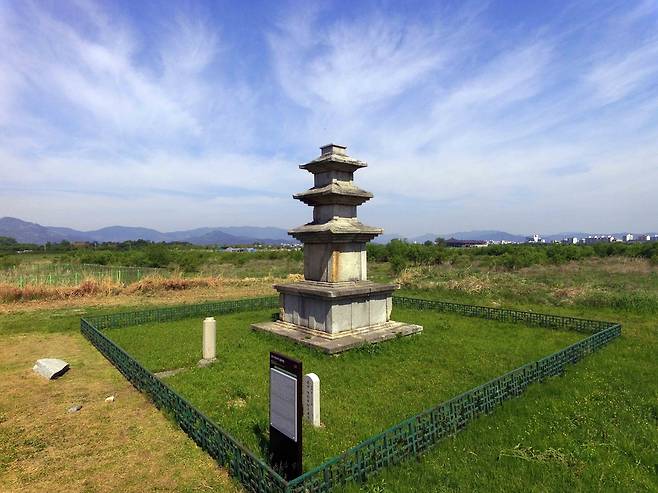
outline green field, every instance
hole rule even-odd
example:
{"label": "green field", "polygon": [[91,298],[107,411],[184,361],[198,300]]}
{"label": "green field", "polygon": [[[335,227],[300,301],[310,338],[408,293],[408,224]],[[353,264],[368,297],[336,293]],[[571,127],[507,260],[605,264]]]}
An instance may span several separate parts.
{"label": "green field", "polygon": [[108,335],[148,368],[155,371],[179,368],[191,368],[167,379],[168,383],[215,421],[257,453],[267,440],[268,420],[268,378],[269,350],[276,350],[300,359],[306,372],[314,372],[321,377],[323,429],[305,428],[305,467],[309,469],[403,419],[532,360],[538,359],[582,338],[581,334],[528,327],[485,320],[477,320],[451,315],[396,309],[393,315],[396,319],[424,325],[422,334],[348,352],[338,356],[329,356],[288,342],[274,336],[250,331],[249,323],[270,319],[271,311],[249,312],[217,317],[219,362],[208,368],[193,368],[200,358],[201,320],[194,319],[109,330]]}
{"label": "green field", "polygon": [[[491,270],[477,263],[412,266],[396,277],[387,263],[371,263],[372,278],[384,281],[397,277],[404,287],[399,294],[622,322],[622,337],[567,370],[565,375],[530,387],[520,398],[509,401],[490,415],[477,419],[455,437],[442,442],[417,461],[411,461],[377,475],[366,485],[349,489],[371,492],[498,491],[658,491],[658,266],[642,259],[615,257],[603,259],[589,259],[558,265],[537,265],[515,270]],[[474,319],[396,310],[394,317],[423,324],[426,330],[420,337],[389,342],[378,349],[356,352],[332,359],[246,329],[250,322],[268,319],[271,312],[245,313],[218,318],[220,361],[214,368],[188,370],[167,380],[257,453],[262,449],[259,439],[266,432],[267,352],[275,348],[302,358],[306,372],[315,371],[322,380],[323,429],[305,429],[307,467],[404,418],[538,355],[546,354],[568,343],[573,334]],[[111,334],[151,369],[192,366],[199,357],[201,320],[191,320],[156,326],[112,330]],[[80,301],[80,306],[11,312],[0,319],[0,335],[76,332],[80,317],[109,311]],[[352,389],[340,385],[348,377],[359,383],[373,381],[370,407],[358,403]],[[135,297],[131,306],[113,306],[110,311],[131,311],[155,300]],[[399,365],[412,373],[402,378],[390,370],[370,379],[384,365]],[[243,267],[267,273],[267,266],[247,259]],[[416,343],[436,336],[438,350]],[[353,375],[341,370],[337,363],[360,367]],[[144,345],[144,335],[150,331],[164,333]],[[271,264],[283,269],[287,260],[275,258]],[[418,392],[424,383],[431,385],[435,392]],[[207,378],[213,374],[240,378]],[[196,331],[195,337],[180,337]],[[239,349],[240,337],[246,338]]]}

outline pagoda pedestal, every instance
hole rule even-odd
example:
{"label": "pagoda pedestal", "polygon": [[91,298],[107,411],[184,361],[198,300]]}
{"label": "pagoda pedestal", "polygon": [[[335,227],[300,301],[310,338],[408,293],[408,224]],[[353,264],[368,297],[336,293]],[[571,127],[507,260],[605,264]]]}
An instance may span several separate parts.
{"label": "pagoda pedestal", "polygon": [[367,279],[366,243],[384,231],[362,224],[356,217],[357,206],[372,198],[372,194],[356,187],[353,183],[353,172],[368,165],[346,155],[345,147],[332,144],[321,148],[321,157],[299,167],[314,174],[314,187],[302,193],[294,194],[294,198],[314,207],[313,222],[288,231],[293,237],[304,243],[304,282],[274,285],[280,296],[280,315],[278,321],[255,324],[251,328],[281,335],[329,353],[339,352],[367,343],[373,343],[422,331],[422,327],[390,320],[394,285],[373,283]]}

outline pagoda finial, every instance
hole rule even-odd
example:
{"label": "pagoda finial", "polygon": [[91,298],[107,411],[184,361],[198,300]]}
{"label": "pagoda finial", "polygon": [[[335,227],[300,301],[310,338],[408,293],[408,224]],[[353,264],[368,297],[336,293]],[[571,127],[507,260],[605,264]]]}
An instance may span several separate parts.
{"label": "pagoda finial", "polygon": [[346,155],[346,146],[331,143],[320,147],[322,156],[331,155]]}

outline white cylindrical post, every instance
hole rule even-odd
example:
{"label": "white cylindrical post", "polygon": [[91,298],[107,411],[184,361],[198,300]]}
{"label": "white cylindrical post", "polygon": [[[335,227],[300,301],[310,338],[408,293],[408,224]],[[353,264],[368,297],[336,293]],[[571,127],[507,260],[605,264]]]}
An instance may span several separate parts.
{"label": "white cylindrical post", "polygon": [[321,427],[320,412],[320,378],[314,373],[309,373],[304,376],[303,383],[303,413],[305,418],[315,427]]}
{"label": "white cylindrical post", "polygon": [[216,320],[212,317],[206,317],[203,323],[203,360],[214,360],[216,357]]}

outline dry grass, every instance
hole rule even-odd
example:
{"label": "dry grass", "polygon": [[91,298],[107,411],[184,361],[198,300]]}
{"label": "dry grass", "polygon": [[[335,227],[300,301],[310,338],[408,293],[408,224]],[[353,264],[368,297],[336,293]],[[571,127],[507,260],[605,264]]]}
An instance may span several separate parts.
{"label": "dry grass", "polygon": [[495,285],[489,274],[485,274],[483,275],[468,275],[462,278],[448,280],[444,283],[444,287],[448,289],[464,292],[470,294],[479,294],[490,290]]}
{"label": "dry grass", "polygon": [[585,284],[586,285],[580,285],[561,287],[552,289],[551,294],[553,298],[557,303],[564,304],[571,304],[590,296],[603,292],[604,291],[595,289],[589,285]]}
{"label": "dry grass", "polygon": [[19,302],[35,300],[58,300],[94,296],[115,296],[125,294],[150,294],[171,291],[180,291],[198,288],[248,287],[256,284],[265,283],[271,284],[276,281],[289,281],[299,276],[291,275],[286,279],[278,279],[270,276],[258,278],[248,278],[199,277],[195,278],[173,277],[169,278],[154,276],[150,276],[126,286],[110,280],[104,280],[86,279],[76,286],[28,285],[20,287],[9,284],[0,284],[0,301],[9,302]]}
{"label": "dry grass", "polygon": [[22,294],[15,294],[20,288],[0,284],[0,314],[47,309],[55,309],[82,306],[86,308],[128,305],[173,304],[201,302],[209,299],[240,298],[275,294],[272,285],[278,282],[295,282],[302,276],[292,274],[285,278],[266,277],[256,278],[230,278],[212,277],[187,279],[183,278],[160,278],[150,277],[124,287],[120,285],[111,284],[94,287],[86,281],[79,286],[69,287],[27,286]]}
{"label": "dry grass", "polygon": [[[69,491],[74,492],[137,491],[240,491],[222,470],[183,433],[138,392],[91,346],[79,334],[30,334],[4,337],[0,349],[0,492],[14,492]],[[34,361],[41,357],[59,357],[71,363],[71,370],[57,381],[47,381],[30,371]],[[67,413],[68,407],[81,403],[82,409],[75,413]],[[114,403],[106,403],[104,399],[110,395],[117,395]]]}
{"label": "dry grass", "polygon": [[46,299],[64,299],[103,295],[103,296],[114,295],[121,293],[122,289],[121,285],[108,280],[99,281],[94,279],[86,279],[76,286],[56,286],[36,284],[19,287],[11,284],[5,283],[0,284],[0,301],[8,302],[23,301]]}
{"label": "dry grass", "polygon": [[613,257],[601,258],[594,257],[565,263],[558,265],[535,265],[518,270],[522,275],[529,274],[535,274],[547,272],[554,273],[574,273],[593,270],[614,274],[649,274],[653,272],[658,272],[658,266],[647,259],[643,258],[623,257],[617,256]]}

